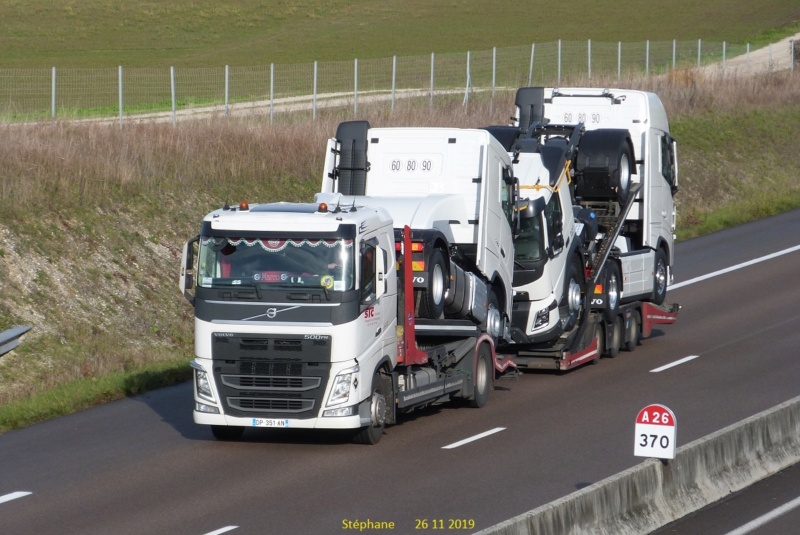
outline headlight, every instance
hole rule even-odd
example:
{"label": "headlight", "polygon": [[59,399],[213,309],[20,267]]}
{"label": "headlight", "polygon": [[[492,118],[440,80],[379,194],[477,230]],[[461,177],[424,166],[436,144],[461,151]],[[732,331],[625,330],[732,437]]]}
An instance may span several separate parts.
{"label": "headlight", "polygon": [[351,390],[354,392],[357,387],[358,383],[357,377],[360,369],[357,365],[340,373],[336,376],[327,404],[328,406],[349,402]]}
{"label": "headlight", "polygon": [[535,320],[533,328],[536,329],[542,326],[547,324],[549,320],[549,308],[545,308],[540,310],[536,313]]}
{"label": "headlight", "polygon": [[210,384],[206,370],[195,369],[195,382],[197,393],[199,396],[213,402],[215,401]]}

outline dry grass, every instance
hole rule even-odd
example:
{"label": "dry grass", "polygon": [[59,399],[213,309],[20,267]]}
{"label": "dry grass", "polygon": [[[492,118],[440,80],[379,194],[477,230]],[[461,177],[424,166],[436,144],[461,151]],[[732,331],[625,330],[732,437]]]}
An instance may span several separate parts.
{"label": "dry grass", "polygon": [[[117,373],[134,373],[165,362],[186,363],[192,356],[192,312],[177,290],[178,255],[183,241],[195,233],[203,214],[227,201],[309,201],[320,182],[325,141],[349,111],[324,111],[314,123],[302,115],[281,116],[271,128],[262,114],[242,119],[210,118],[171,124],[127,124],[123,127],[64,123],[0,127],[0,331],[19,324],[35,325],[19,349],[0,359],[0,404],[21,400],[70,382],[94,379]],[[677,71],[669,76],[624,82],[592,80],[592,84],[644,88],[661,94],[680,145],[682,190],[678,195],[681,237],[690,225],[709,230],[712,213],[747,205],[753,218],[774,210],[800,205],[800,191],[795,178],[800,170],[800,157],[789,141],[800,137],[800,86],[797,75],[728,79],[702,77],[692,71]],[[492,101],[486,93],[474,93],[465,108],[461,97],[439,98],[431,110],[426,99],[401,103],[391,115],[386,104],[364,105],[362,116],[376,126],[413,125],[470,127],[506,123],[513,110],[514,92],[502,92]]]}

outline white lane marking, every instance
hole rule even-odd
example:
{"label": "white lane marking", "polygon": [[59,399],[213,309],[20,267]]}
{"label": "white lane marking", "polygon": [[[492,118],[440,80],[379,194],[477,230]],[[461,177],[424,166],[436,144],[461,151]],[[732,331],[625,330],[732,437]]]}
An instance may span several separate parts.
{"label": "white lane marking", "polygon": [[717,271],[698,277],[669,286],[669,289],[675,289],[692,284],[730,272],[778,257],[787,254],[797,251],[800,251],[800,245],[799,245],[764,256]]}
{"label": "white lane marking", "polygon": [[773,510],[734,530],[727,533],[726,535],[744,535],[761,527],[773,520],[800,506],[800,497],[799,497]]}
{"label": "white lane marking", "polygon": [[657,368],[649,371],[652,373],[657,373],[665,370],[692,360],[700,357],[697,355],[692,355],[694,356],[689,356]]}
{"label": "white lane marking", "polygon": [[220,535],[227,532],[237,529],[238,529],[238,526],[226,526],[228,527],[221,528],[212,532],[210,532],[204,535]]}
{"label": "white lane marking", "polygon": [[442,449],[453,449],[474,441],[478,440],[485,437],[505,430],[507,428],[499,427],[479,434],[457,442],[451,444],[446,446],[442,447]]}
{"label": "white lane marking", "polygon": [[33,494],[31,492],[21,491],[17,491],[19,492],[14,492],[0,497],[0,503],[4,503]]}

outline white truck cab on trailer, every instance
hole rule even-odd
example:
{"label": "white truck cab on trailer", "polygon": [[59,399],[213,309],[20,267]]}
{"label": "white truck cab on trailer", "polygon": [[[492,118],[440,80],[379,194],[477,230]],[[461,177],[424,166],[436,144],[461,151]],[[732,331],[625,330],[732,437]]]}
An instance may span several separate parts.
{"label": "white truck cab on trailer", "polygon": [[521,228],[516,244],[512,338],[520,345],[555,344],[573,330],[593,310],[602,310],[616,347],[625,327],[617,324],[621,304],[644,301],[662,305],[673,274],[675,218],[673,197],[678,185],[676,144],[670,135],[666,113],[657,95],[650,93],[623,89],[560,88],[520,88],[516,100],[518,125],[488,128],[504,145],[513,158],[515,175],[520,182]]}

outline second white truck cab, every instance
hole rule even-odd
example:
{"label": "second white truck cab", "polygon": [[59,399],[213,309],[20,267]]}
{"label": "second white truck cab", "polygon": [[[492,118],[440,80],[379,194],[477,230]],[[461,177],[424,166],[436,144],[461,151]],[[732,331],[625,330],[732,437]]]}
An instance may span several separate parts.
{"label": "second white truck cab", "polygon": [[530,87],[517,92],[517,126],[488,128],[504,145],[513,158],[515,175],[520,183],[520,232],[516,244],[515,290],[512,335],[518,344],[536,344],[556,341],[572,329],[587,310],[604,310],[610,322],[623,304],[642,300],[661,305],[673,275],[675,217],[673,197],[678,187],[676,144],[671,136],[664,106],[655,94],[640,91],[617,89]]}

